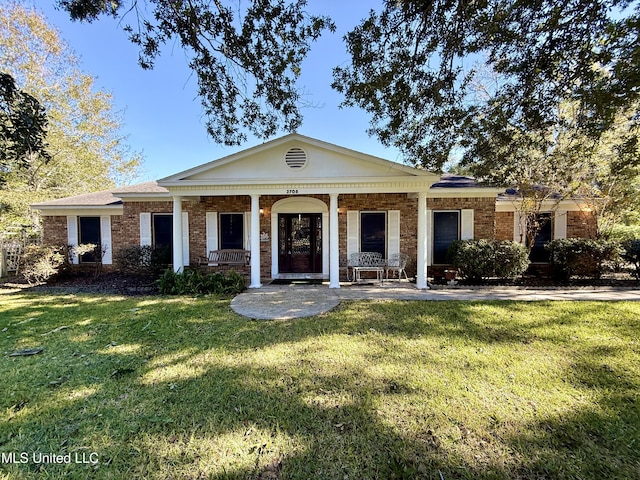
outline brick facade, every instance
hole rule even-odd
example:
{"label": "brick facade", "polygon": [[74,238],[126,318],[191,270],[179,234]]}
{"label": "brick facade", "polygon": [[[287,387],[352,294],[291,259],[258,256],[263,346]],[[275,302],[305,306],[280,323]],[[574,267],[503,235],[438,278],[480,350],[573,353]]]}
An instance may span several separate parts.
{"label": "brick facade", "polygon": [[573,211],[569,211],[567,217],[567,238],[595,238],[597,234],[597,220],[593,212]]}
{"label": "brick facade", "polygon": [[485,197],[483,198],[429,198],[427,201],[427,208],[431,210],[451,210],[474,209],[474,239],[493,239],[495,234],[496,226],[495,197]]}
{"label": "brick facade", "polygon": [[514,212],[495,212],[496,224],[496,232],[495,239],[500,241],[505,240],[512,241],[514,238]]}
{"label": "brick facade", "polygon": [[67,216],[44,216],[42,218],[43,238],[45,243],[49,245],[60,246],[68,244],[67,225]]}
{"label": "brick facade", "polygon": [[[407,268],[409,275],[415,275],[417,248],[417,198],[402,194],[345,194],[338,197],[339,251],[344,258],[347,250],[347,211],[383,211],[400,210],[400,251],[409,255],[411,260]],[[427,198],[427,208],[432,211],[474,209],[474,239],[485,239],[512,240],[514,212],[495,212],[495,198]],[[230,213],[251,212],[251,203],[249,195],[200,197],[183,201],[183,211],[189,214],[189,241],[190,263],[195,264],[200,256],[206,256],[206,212]],[[136,202],[124,202],[122,215],[111,215],[113,256],[123,247],[140,244],[140,213],[145,212],[171,214],[174,206],[171,201]],[[260,199],[260,207],[265,213],[260,215],[260,231],[267,234],[268,240],[260,242],[261,275],[266,278],[271,277],[272,242],[278,240],[271,237],[271,211],[274,204],[288,196],[262,195]],[[595,234],[595,216],[589,212],[570,211],[567,218],[567,236],[594,238]],[[43,235],[48,244],[67,245],[67,216],[43,216]],[[306,195],[324,202],[329,205],[329,195]],[[323,225],[323,231],[328,232],[328,225]]]}

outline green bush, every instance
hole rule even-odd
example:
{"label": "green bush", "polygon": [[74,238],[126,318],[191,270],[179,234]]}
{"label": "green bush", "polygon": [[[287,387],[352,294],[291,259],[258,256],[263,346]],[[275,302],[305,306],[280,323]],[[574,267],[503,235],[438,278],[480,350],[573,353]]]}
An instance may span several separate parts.
{"label": "green bush", "polygon": [[517,242],[509,241],[493,241],[494,249],[494,276],[501,278],[515,278],[522,275],[527,269],[529,265],[529,253],[527,249],[524,245]]}
{"label": "green bush", "polygon": [[634,266],[634,275],[636,279],[640,280],[640,239],[634,239],[632,240],[628,240],[622,243],[622,258],[626,261],[630,263]]}
{"label": "green bush", "polygon": [[619,242],[611,240],[598,240],[579,238],[570,238],[550,241],[545,247],[550,253],[550,263],[552,275],[557,279],[566,281],[574,276],[599,279],[611,264],[618,262],[621,251]]}
{"label": "green bush", "polygon": [[170,295],[186,295],[217,294],[234,295],[242,292],[245,288],[245,282],[243,276],[232,270],[227,272],[205,273],[199,270],[190,269],[177,273],[167,268],[156,282],[159,290],[161,294]]}
{"label": "green bush", "polygon": [[617,240],[621,242],[632,241],[630,240],[640,239],[640,225],[624,225],[618,224],[613,226],[609,235],[609,239],[613,240]]}
{"label": "green bush", "polygon": [[56,275],[65,262],[65,255],[62,248],[48,245],[31,245],[26,247],[21,257],[19,271],[22,276],[29,284],[43,282]]}
{"label": "green bush", "polygon": [[490,277],[497,277],[502,279],[513,278],[523,274],[529,264],[528,253],[525,247],[519,243],[508,241],[468,240],[454,241],[449,249],[447,255],[450,262],[460,273],[463,278],[475,282],[481,282]]}
{"label": "green bush", "polygon": [[158,274],[167,268],[168,263],[169,249],[166,247],[155,247],[148,245],[142,246],[136,245],[119,248],[114,255],[114,263],[120,272],[129,274],[150,275]]}

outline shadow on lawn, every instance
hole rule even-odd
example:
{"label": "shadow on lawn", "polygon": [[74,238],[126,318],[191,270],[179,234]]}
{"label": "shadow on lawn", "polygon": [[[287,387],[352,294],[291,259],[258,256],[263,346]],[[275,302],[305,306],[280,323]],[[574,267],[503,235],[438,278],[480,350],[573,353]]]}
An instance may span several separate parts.
{"label": "shadow on lawn", "polygon": [[[45,468],[52,477],[70,474],[72,478],[133,476],[137,478],[341,478],[439,478],[439,470],[447,478],[601,478],[639,470],[636,440],[638,436],[638,380],[605,363],[613,351],[584,352],[567,373],[568,381],[599,393],[599,411],[579,409],[551,418],[529,422],[524,431],[502,438],[478,438],[461,426],[457,440],[476,453],[473,463],[445,445],[436,421],[426,416],[413,434],[400,434],[394,423],[403,419],[388,418],[376,408],[380,401],[393,402],[394,395],[410,395],[410,390],[399,381],[384,384],[354,363],[336,364],[333,373],[318,371],[317,358],[321,350],[300,353],[296,346],[307,339],[343,335],[355,337],[373,332],[410,339],[425,335],[446,341],[453,336],[482,345],[527,343],[537,338],[533,330],[551,324],[569,325],[577,321],[568,311],[557,317],[531,319],[527,324],[515,325],[508,320],[519,304],[498,303],[490,311],[468,302],[444,304],[407,303],[400,309],[384,303],[350,303],[329,314],[311,319],[275,322],[246,321],[233,313],[225,300],[132,299],[82,296],[74,297],[46,297],[4,310],[11,339],[1,339],[2,350],[43,344],[46,352],[38,357],[1,360],[4,395],[0,404],[8,413],[8,420],[0,429],[0,450],[67,452],[92,444],[101,448],[101,465],[53,465]],[[278,347],[291,353],[277,361],[262,363],[255,358],[264,350]],[[488,452],[495,445],[510,453],[505,457]],[[16,468],[38,473],[40,467],[30,463]],[[557,332],[544,341],[564,341],[565,333]],[[223,457],[227,464],[224,469],[212,459]],[[225,445],[224,439],[232,435],[235,444]],[[636,459],[635,466],[618,459]],[[61,325],[69,328],[50,333]]]}

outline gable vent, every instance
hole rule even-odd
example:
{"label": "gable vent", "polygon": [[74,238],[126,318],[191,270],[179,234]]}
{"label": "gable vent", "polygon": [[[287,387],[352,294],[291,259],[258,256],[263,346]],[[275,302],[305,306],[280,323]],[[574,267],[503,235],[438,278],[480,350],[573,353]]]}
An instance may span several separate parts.
{"label": "gable vent", "polygon": [[288,167],[295,169],[301,169],[306,165],[307,161],[307,156],[303,149],[297,147],[293,147],[287,151],[285,157],[285,161]]}

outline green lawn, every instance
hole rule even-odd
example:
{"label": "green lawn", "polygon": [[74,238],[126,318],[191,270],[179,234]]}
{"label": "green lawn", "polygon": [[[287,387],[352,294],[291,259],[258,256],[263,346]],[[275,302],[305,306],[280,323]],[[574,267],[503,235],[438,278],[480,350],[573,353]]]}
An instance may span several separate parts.
{"label": "green lawn", "polygon": [[[232,313],[228,300],[208,297],[195,299],[0,294],[0,450],[0,478],[315,479],[467,478],[576,479],[640,478],[640,303],[382,302],[352,302],[322,316],[292,321],[250,321]],[[33,453],[54,453],[90,463],[37,464],[33,462]],[[9,357],[8,353],[32,347],[45,348],[38,356]],[[29,455],[27,464],[9,463],[10,452]]]}

